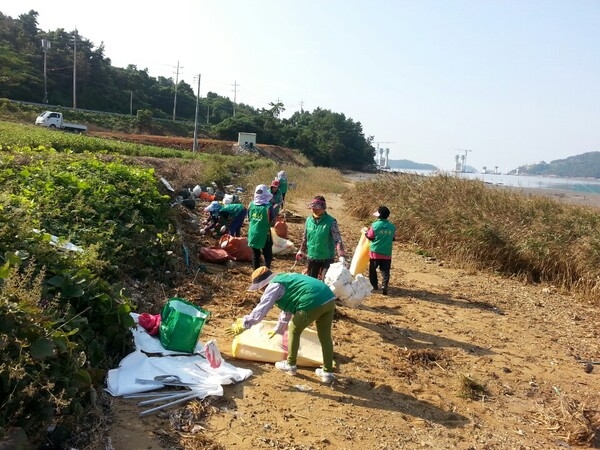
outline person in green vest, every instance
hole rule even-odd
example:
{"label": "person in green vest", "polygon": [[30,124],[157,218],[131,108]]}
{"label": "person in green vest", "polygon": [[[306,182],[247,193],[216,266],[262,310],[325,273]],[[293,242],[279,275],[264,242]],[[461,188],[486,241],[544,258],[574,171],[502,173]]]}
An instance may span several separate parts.
{"label": "person in green vest", "polygon": [[286,194],[288,190],[289,185],[288,184],[288,180],[287,175],[285,171],[279,171],[277,174],[276,178],[279,182],[279,192],[280,190],[282,196],[281,209],[283,209],[283,207],[285,200]]}
{"label": "person in green vest", "polygon": [[261,262],[261,252],[264,257],[264,265],[269,268],[272,261],[272,249],[273,243],[271,235],[271,224],[275,219],[273,209],[270,203],[272,196],[267,185],[262,184],[255,187],[253,200],[248,207],[248,219],[249,223],[248,234],[248,244],[252,251],[252,258],[253,268],[256,269],[263,265]]}
{"label": "person in green vest", "polygon": [[295,273],[285,273],[275,274],[265,266],[256,269],[252,274],[249,291],[263,291],[262,295],[258,304],[249,314],[236,320],[227,332],[232,335],[238,335],[263,320],[267,313],[276,304],[281,310],[276,326],[268,334],[271,339],[276,334],[288,333],[288,356],[286,360],[276,362],[274,367],[290,375],[297,375],[297,359],[302,331],[314,322],[316,326],[319,340],[322,349],[323,367],[315,370],[316,375],[325,383],[330,383],[334,380],[333,367],[333,352],[332,325],[336,305],[335,296],[329,287],[323,282],[307,275]]}
{"label": "person in green vest", "polygon": [[327,207],[324,196],[317,196],[309,203],[308,207],[312,209],[312,215],[306,219],[303,235],[299,250],[296,255],[296,260],[301,261],[306,255],[307,263],[306,273],[311,277],[323,279],[326,271],[334,260],[336,250],[340,261],[345,264],[345,249],[336,219],[329,215],[326,211]]}
{"label": "person in green vest", "polygon": [[388,290],[392,257],[392,246],[395,239],[396,227],[388,220],[390,213],[389,207],[384,206],[380,206],[374,214],[377,218],[371,225],[366,232],[366,238],[370,240],[369,267],[369,280],[374,289],[378,291],[378,279],[377,270],[379,267],[382,277],[382,295],[388,295]]}
{"label": "person in green vest", "polygon": [[283,203],[283,197],[280,188],[280,181],[276,179],[271,182],[270,188],[270,192],[273,196],[270,202],[273,207],[274,215],[276,219],[278,216]]}
{"label": "person in green vest", "polygon": [[241,228],[247,213],[247,208],[240,203],[229,203],[222,206],[219,212],[219,226],[222,234],[228,233],[231,237],[239,237],[241,234]]}

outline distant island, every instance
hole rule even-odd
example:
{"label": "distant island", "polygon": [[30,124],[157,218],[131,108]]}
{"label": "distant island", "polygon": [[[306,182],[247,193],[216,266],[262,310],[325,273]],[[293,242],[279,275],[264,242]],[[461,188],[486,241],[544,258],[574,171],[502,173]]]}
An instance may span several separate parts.
{"label": "distant island", "polygon": [[437,167],[431,164],[419,163],[404,159],[396,160],[388,159],[388,168],[391,169],[417,170],[430,170],[432,171],[437,170]]}
{"label": "distant island", "polygon": [[600,151],[594,151],[581,154],[564,159],[554,160],[549,163],[543,161],[539,163],[521,166],[514,170],[509,172],[510,175],[530,175],[553,176],[571,178],[595,178],[600,179]]}

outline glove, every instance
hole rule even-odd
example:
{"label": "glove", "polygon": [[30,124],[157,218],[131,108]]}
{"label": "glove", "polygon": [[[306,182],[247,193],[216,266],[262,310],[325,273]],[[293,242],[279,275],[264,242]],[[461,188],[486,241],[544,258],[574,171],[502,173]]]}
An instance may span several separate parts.
{"label": "glove", "polygon": [[304,255],[300,252],[298,252],[295,257],[296,261],[302,261],[300,260],[304,259]]}
{"label": "glove", "polygon": [[226,226],[222,226],[220,229],[220,233],[224,234],[225,232],[226,234],[227,228]]}
{"label": "glove", "polygon": [[366,234],[368,232],[368,228],[367,227],[363,227],[361,230],[362,235],[363,234]]}
{"label": "glove", "polygon": [[246,330],[243,325],[243,320],[242,318],[238,318],[231,326],[227,331],[226,329],[226,334],[230,335],[230,336],[234,337],[242,333]]}
{"label": "glove", "polygon": [[269,339],[271,339],[277,334],[278,334],[276,330],[272,330],[267,333]]}
{"label": "glove", "polygon": [[346,258],[344,256],[340,256],[338,261],[345,267],[346,267]]}

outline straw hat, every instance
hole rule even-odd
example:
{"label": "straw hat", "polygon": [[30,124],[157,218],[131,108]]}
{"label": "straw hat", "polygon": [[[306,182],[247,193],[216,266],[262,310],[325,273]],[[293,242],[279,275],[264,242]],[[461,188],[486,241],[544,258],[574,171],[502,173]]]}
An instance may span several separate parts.
{"label": "straw hat", "polygon": [[247,291],[255,291],[261,289],[270,283],[275,276],[273,272],[265,266],[261,266],[254,271],[251,276],[251,284]]}

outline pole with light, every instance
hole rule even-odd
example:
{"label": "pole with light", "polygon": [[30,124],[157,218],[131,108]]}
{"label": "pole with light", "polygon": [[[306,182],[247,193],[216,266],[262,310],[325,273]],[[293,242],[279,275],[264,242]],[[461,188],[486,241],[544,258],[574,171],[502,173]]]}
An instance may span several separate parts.
{"label": "pole with light", "polygon": [[195,117],[194,131],[193,150],[194,154],[198,149],[198,114],[199,104],[200,90],[201,74],[198,74],[198,79],[197,96],[196,100]]}

